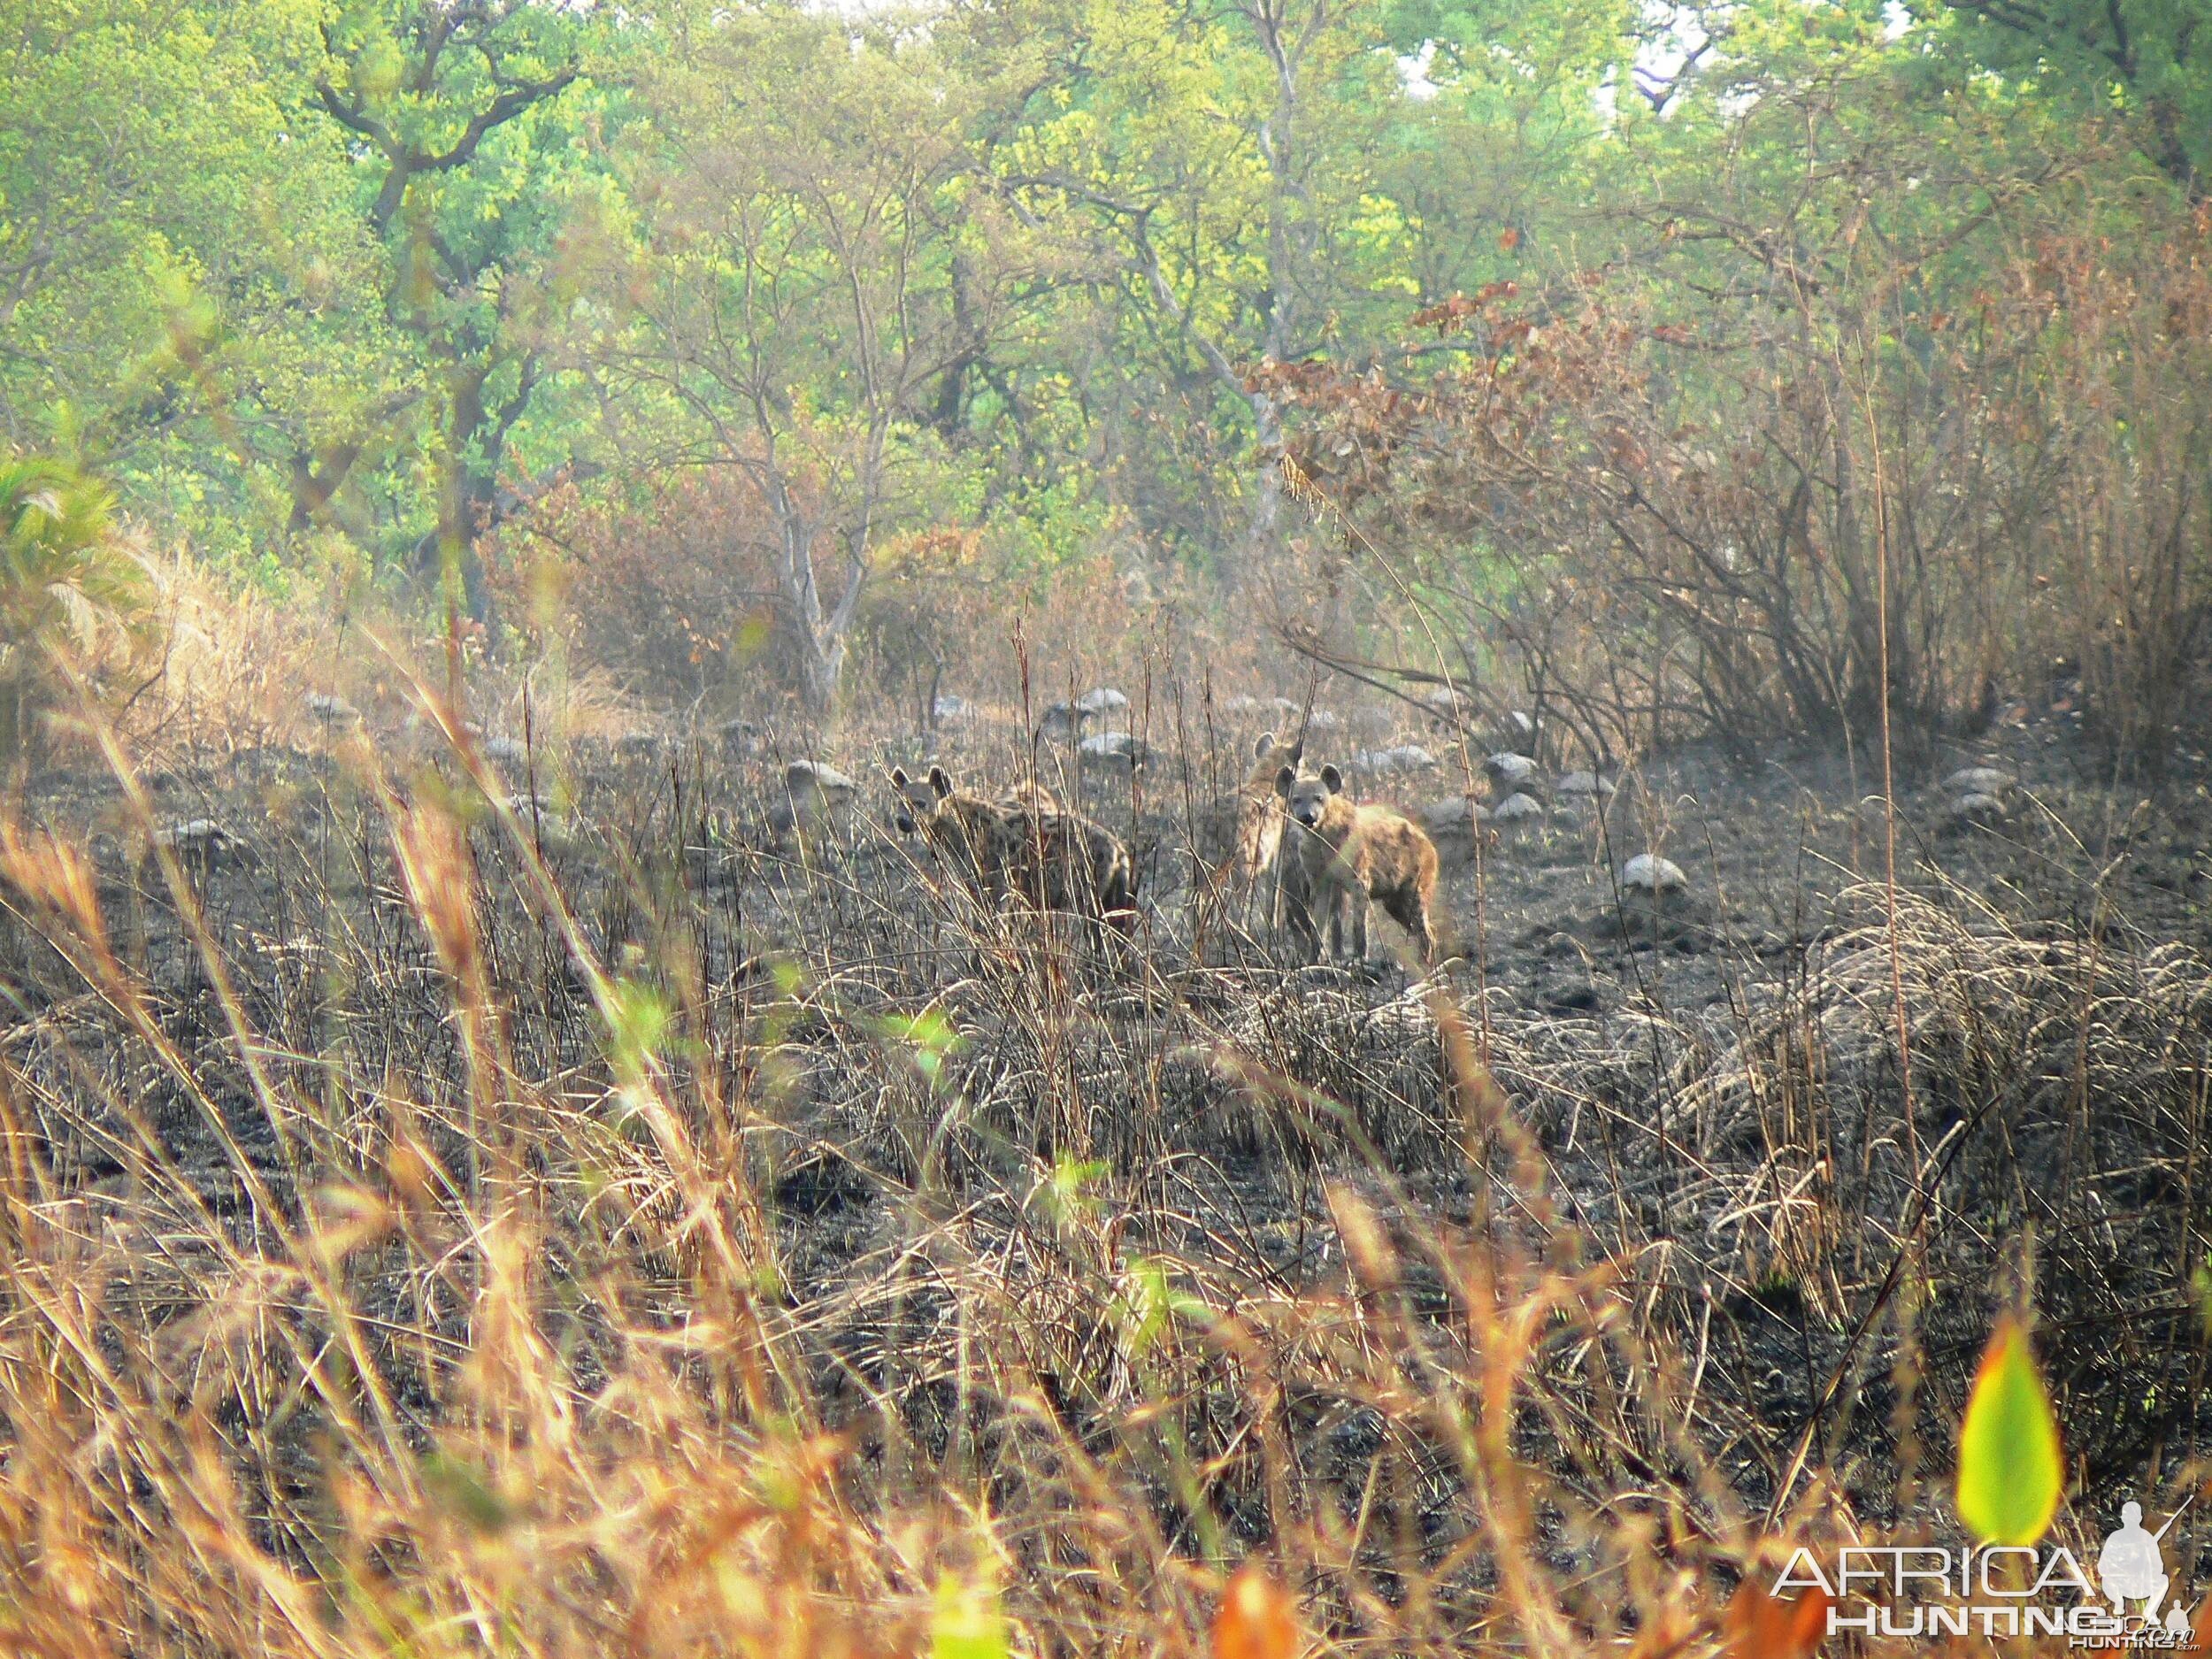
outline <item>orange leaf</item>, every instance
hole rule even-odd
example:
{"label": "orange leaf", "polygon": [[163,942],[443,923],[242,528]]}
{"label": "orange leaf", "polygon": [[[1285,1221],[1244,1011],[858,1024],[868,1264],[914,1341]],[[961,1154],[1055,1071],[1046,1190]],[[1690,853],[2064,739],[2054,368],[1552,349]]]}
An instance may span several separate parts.
{"label": "orange leaf", "polygon": [[1299,1643],[1294,1603],[1291,1593],[1255,1563],[1248,1562],[1228,1581],[1212,1630],[1213,1659],[1292,1659]]}
{"label": "orange leaf", "polygon": [[1825,1631],[1830,1596],[1815,1586],[1793,1601],[1777,1601],[1759,1584],[1747,1580],[1741,1584],[1729,1604],[1724,1621],[1728,1659],[1806,1659],[1817,1649]]}

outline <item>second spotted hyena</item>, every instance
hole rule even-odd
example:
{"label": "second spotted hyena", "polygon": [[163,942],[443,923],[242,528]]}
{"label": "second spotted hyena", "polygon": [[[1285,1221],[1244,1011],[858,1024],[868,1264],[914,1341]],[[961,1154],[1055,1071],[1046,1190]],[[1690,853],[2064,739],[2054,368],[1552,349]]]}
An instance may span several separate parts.
{"label": "second spotted hyena", "polygon": [[1234,793],[1217,799],[1200,821],[1194,849],[1210,871],[1209,884],[1217,891],[1241,894],[1247,926],[1251,924],[1255,898],[1263,902],[1269,926],[1281,924],[1280,851],[1285,821],[1283,799],[1275,789],[1276,774],[1284,765],[1297,766],[1303,742],[1282,741],[1271,731],[1263,733],[1254,744],[1250,767]]}
{"label": "second spotted hyena", "polygon": [[1289,826],[1284,859],[1295,860],[1286,902],[1292,929],[1313,961],[1321,959],[1321,917],[1326,915],[1330,956],[1341,955],[1346,909],[1351,910],[1354,960],[1364,960],[1368,952],[1367,914],[1371,899],[1409,931],[1426,962],[1434,956],[1430,918],[1440,864],[1434,845],[1422,830],[1388,806],[1356,804],[1343,792],[1341,773],[1333,764],[1310,774],[1286,764],[1277,772],[1275,788],[1285,803]]}
{"label": "second spotted hyena", "polygon": [[986,903],[995,907],[1016,893],[1042,909],[1071,911],[1126,933],[1133,930],[1137,878],[1127,849],[1116,835],[1089,820],[1051,803],[1049,794],[987,801],[956,790],[942,767],[933,766],[925,780],[916,781],[898,768],[890,776],[899,802],[896,822],[902,832],[919,832],[940,861],[949,865]]}
{"label": "second spotted hyena", "polygon": [[1277,776],[1284,767],[1297,768],[1302,751],[1302,741],[1284,741],[1271,731],[1262,733],[1254,745],[1254,763],[1238,793],[1235,852],[1237,873],[1245,882],[1258,883],[1275,874],[1284,827],[1284,802],[1276,787]]}

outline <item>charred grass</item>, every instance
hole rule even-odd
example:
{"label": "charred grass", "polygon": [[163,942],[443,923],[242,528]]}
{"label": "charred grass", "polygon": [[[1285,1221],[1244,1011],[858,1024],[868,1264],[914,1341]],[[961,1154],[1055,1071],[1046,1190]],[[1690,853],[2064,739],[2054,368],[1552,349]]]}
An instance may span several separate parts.
{"label": "charred grass", "polygon": [[[1870,818],[1849,776],[1648,766],[1601,819],[1555,822],[1451,877],[1456,961],[1436,973],[1286,969],[1233,907],[1198,906],[1184,846],[1234,749],[1099,787],[1096,810],[1139,847],[1148,910],[1133,949],[977,905],[884,826],[874,780],[918,742],[889,733],[849,740],[856,813],[802,849],[760,837],[777,761],[693,742],[555,745],[500,767],[466,741],[403,767],[362,741],[104,761],[40,780],[6,833],[0,1049],[0,1637],[37,1654],[905,1653],[1002,1616],[1016,1651],[1074,1655],[1199,1652],[1225,1572],[1254,1556],[1294,1586],[1317,1652],[1714,1652],[1732,1585],[1784,1541],[1940,1535],[1952,1425],[1991,1317],[2031,1300],[2073,1463],[2070,1533],[2095,1534],[2121,1494],[2180,1494],[2200,1479],[2209,976],[2201,789],[2123,802],[2045,745],[2011,823],[1952,836],[1901,798],[1902,879],[1870,879]],[[1694,877],[1685,907],[1639,911],[1612,883],[1624,854],[1663,844]],[[1037,763],[1004,733],[949,744],[968,776],[1004,781]],[[205,846],[159,833],[202,818],[231,839]]]}

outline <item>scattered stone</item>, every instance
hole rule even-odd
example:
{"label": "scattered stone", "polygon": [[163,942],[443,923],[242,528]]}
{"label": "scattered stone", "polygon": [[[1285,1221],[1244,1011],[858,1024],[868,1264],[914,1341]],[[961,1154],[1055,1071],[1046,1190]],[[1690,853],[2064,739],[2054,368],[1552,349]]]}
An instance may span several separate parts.
{"label": "scattered stone", "polygon": [[309,716],[326,726],[335,727],[349,727],[359,724],[361,718],[358,711],[342,697],[326,693],[309,693],[303,701]]}
{"label": "scattered stone", "polygon": [[1986,793],[1968,793],[1952,803],[1947,819],[1957,826],[1993,826],[2004,823],[2010,815],[2005,798],[1998,795]]}
{"label": "scattered stone", "polygon": [[578,848],[578,823],[549,797],[541,793],[505,796],[502,805],[516,818],[526,838],[531,838],[548,853],[564,853]]}
{"label": "scattered stone", "polygon": [[1684,871],[1671,861],[1653,854],[1639,854],[1626,862],[1620,873],[1619,883],[1624,891],[1655,895],[1681,893],[1687,890],[1688,879]]}
{"label": "scattered stone", "polygon": [[482,739],[480,748],[485,758],[496,764],[519,766],[526,765],[529,758],[529,751],[526,745],[518,740],[504,734],[496,734]]}
{"label": "scattered stone", "polygon": [[245,844],[215,820],[199,818],[163,827],[156,832],[156,842],[188,871],[204,872],[230,867],[246,862]]}
{"label": "scattered stone", "polygon": [[1092,717],[1090,710],[1064,701],[1054,703],[1044,710],[1037,729],[1039,737],[1050,741],[1064,741],[1079,734],[1083,727]]}
{"label": "scattered stone", "polygon": [[1455,831],[1464,833],[1490,820],[1492,814],[1488,807],[1462,795],[1425,804],[1414,809],[1414,818],[1431,835]]}
{"label": "scattered stone", "polygon": [[1563,795],[1605,798],[1616,794],[1617,787],[1612,781],[1592,771],[1576,770],[1561,774],[1555,786],[1557,793]]}
{"label": "scattered stone", "polygon": [[2004,796],[2018,787],[2018,780],[2014,775],[1993,767],[1979,766],[1961,769],[1944,780],[1944,788],[1955,796]]}
{"label": "scattered stone", "polygon": [[935,697],[933,705],[933,719],[939,724],[964,724],[972,720],[975,714],[974,707],[968,700],[955,694],[941,694]]}
{"label": "scattered stone", "polygon": [[534,819],[557,820],[563,816],[555,802],[543,793],[506,795],[502,803],[505,809],[526,824]]}
{"label": "scattered stone", "polygon": [[1098,687],[1091,689],[1075,701],[1074,707],[1087,717],[1102,718],[1127,710],[1130,705],[1128,697],[1119,690],[1107,687]]}
{"label": "scattered stone", "polygon": [[1148,757],[1148,745],[1128,732],[1117,731],[1102,733],[1086,737],[1079,744],[1079,756],[1084,764],[1116,764],[1133,771],[1143,765]]}
{"label": "scattered stone", "polygon": [[1548,816],[1548,809],[1541,799],[1528,793],[1516,793],[1492,805],[1488,815],[1491,821],[1502,825],[1525,826],[1540,822]]}
{"label": "scattered stone", "polygon": [[785,769],[786,789],[795,797],[818,794],[838,804],[849,801],[856,792],[857,785],[853,779],[826,764],[806,758],[791,761]]}
{"label": "scattered stone", "polygon": [[663,752],[665,747],[661,734],[649,731],[631,731],[616,737],[612,748],[618,756],[633,758],[655,757]]}
{"label": "scattered stone", "polygon": [[1466,692],[1456,687],[1437,687],[1422,698],[1419,705],[1429,719],[1446,731],[1455,731],[1471,721],[1479,712],[1474,698]]}
{"label": "scattered stone", "polygon": [[1432,753],[1420,745],[1409,743],[1376,750],[1364,750],[1354,757],[1354,764],[1356,769],[1374,774],[1409,773],[1434,769],[1440,764]]}
{"label": "scattered stone", "polygon": [[1494,793],[1507,795],[1519,791],[1536,782],[1540,769],[1537,762],[1528,756],[1511,752],[1501,752],[1486,757],[1483,763],[1483,771],[1493,785]]}

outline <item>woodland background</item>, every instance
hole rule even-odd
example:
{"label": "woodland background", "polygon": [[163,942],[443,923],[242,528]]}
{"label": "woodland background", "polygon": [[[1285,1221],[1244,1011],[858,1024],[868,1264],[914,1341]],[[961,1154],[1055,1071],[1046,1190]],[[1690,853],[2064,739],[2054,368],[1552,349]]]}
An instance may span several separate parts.
{"label": "woodland background", "polygon": [[1886,664],[1901,741],[2078,679],[2104,735],[2154,763],[2189,697],[2212,595],[2211,22],[2193,0],[1457,4],[1451,0],[1011,0],[902,10],[454,0],[4,0],[0,24],[0,442],[104,481],[147,543],[321,619],[402,610],[475,619],[494,653],[583,662],[665,702],[788,694],[817,714],[858,690],[907,693],[1006,651],[1010,616],[1041,646],[1097,652],[1172,628],[1224,667],[1288,634],[1341,659],[1406,628],[1449,639],[1446,667],[1545,687],[1602,741],[1706,728],[1732,739],[1865,729]]}

